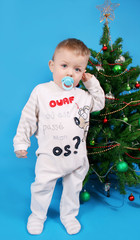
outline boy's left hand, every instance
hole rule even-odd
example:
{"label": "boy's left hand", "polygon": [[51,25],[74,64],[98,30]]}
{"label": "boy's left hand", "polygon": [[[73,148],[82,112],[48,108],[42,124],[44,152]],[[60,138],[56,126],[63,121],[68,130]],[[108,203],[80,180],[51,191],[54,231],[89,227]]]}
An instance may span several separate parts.
{"label": "boy's left hand", "polygon": [[83,73],[82,80],[84,82],[85,82],[92,78],[92,74],[88,73]]}

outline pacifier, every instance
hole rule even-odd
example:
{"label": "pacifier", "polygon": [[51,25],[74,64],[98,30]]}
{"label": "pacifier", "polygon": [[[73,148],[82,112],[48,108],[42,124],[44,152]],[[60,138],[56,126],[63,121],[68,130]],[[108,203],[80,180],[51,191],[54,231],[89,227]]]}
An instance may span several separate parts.
{"label": "pacifier", "polygon": [[71,90],[73,87],[73,85],[74,81],[72,77],[67,76],[65,77],[60,81],[62,81],[62,85],[63,89],[67,90]]}

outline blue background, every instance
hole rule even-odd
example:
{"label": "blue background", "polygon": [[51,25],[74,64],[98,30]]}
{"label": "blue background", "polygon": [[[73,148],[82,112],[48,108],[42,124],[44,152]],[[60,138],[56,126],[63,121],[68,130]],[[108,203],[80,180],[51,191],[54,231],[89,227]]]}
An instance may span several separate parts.
{"label": "blue background", "polygon": [[[17,159],[13,151],[13,140],[22,109],[26,102],[33,88],[38,84],[51,80],[52,77],[48,67],[48,62],[51,58],[55,48],[58,43],[65,38],[74,37],[83,40],[88,47],[100,51],[101,47],[99,41],[102,34],[103,23],[99,22],[100,13],[96,6],[104,3],[104,0],[54,0],[50,1],[44,0],[0,0],[0,85],[0,101],[1,105],[0,124],[1,143],[0,146],[0,229],[0,238],[5,240],[8,239],[34,239],[26,232],[26,224],[27,218],[30,213],[30,184],[34,181],[35,152],[37,145],[36,140],[32,137],[32,146],[29,150],[28,159]],[[91,200],[81,206],[79,217],[82,226],[82,230],[79,234],[72,237],[68,236],[60,222],[59,217],[59,204],[61,193],[61,180],[59,180],[56,187],[48,215],[48,220],[45,225],[45,229],[42,235],[35,237],[37,239],[78,239],[93,238],[97,240],[105,239],[134,239],[139,236],[140,222],[139,224],[140,208],[140,197],[138,189],[134,189],[135,201],[131,203],[128,199],[131,190],[127,188],[127,195],[124,197],[118,194],[115,183],[112,189],[111,198],[106,197],[102,186],[94,180],[89,190],[91,194]],[[123,52],[129,51],[133,61],[133,66],[139,65],[140,29],[139,11],[140,7],[140,2],[137,0],[119,0],[120,5],[115,11],[115,20],[110,23],[110,27],[112,42],[119,37],[123,37]],[[117,2],[112,0],[113,4]]]}

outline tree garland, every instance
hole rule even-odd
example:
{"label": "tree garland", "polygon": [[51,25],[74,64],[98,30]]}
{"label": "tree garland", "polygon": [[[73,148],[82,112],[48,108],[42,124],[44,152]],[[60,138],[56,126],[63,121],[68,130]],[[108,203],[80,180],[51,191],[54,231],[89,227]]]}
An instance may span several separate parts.
{"label": "tree garland", "polygon": [[[94,66],[102,66],[106,64],[104,64],[93,64],[91,60],[89,58],[89,62]],[[124,65],[120,63],[115,63],[113,64],[114,63],[110,64],[108,62],[107,65],[111,65],[109,66],[113,65],[111,66],[118,65],[122,65],[120,66]]]}
{"label": "tree garland", "polygon": [[[117,100],[121,100],[116,98],[111,98],[105,97],[105,99],[114,100],[112,101]],[[140,105],[140,103],[132,105],[128,105],[130,106],[136,106]],[[122,103],[125,104],[129,104],[123,101]]]}
{"label": "tree garland", "polygon": [[140,159],[140,158],[134,157],[125,152],[125,154],[131,158],[138,160]]}
{"label": "tree garland", "polygon": [[[116,144],[116,145],[110,147],[108,146],[110,148],[102,151],[92,153],[88,153],[88,155],[91,155],[103,153],[113,149],[114,148],[118,146],[120,146],[120,144]],[[88,148],[89,148],[89,147],[88,146]]]}
{"label": "tree garland", "polygon": [[[133,68],[134,69],[128,70],[128,69],[125,69],[124,72],[121,73],[117,75],[111,75],[111,76],[110,75],[107,75],[99,71],[99,74],[100,74],[106,77],[111,77],[114,78],[114,77],[118,77],[124,74],[124,73],[136,70],[136,68]],[[92,61],[89,60],[89,61],[93,66],[103,66],[101,64],[95,65],[92,63]],[[118,63],[115,63],[114,65],[122,65]],[[110,64],[107,64],[110,65]],[[113,64],[112,64],[113,65]]]}
{"label": "tree garland", "polygon": [[131,104],[131,103],[140,102],[140,100],[135,100],[137,101],[132,101],[126,104],[126,106],[122,107],[122,108],[112,112],[104,114],[100,114],[99,116],[105,116],[113,114],[122,110]]}

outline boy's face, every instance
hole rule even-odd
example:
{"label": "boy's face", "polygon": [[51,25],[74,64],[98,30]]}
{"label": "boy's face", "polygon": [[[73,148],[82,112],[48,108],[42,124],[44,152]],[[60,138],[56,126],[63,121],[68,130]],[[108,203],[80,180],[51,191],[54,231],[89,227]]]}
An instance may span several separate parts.
{"label": "boy's face", "polygon": [[50,60],[49,63],[49,67],[51,71],[53,74],[53,79],[56,84],[63,89],[61,79],[67,76],[68,76],[73,78],[74,82],[73,87],[77,86],[79,82],[82,78],[82,76],[85,71],[85,69],[87,65],[88,60],[88,56],[84,56],[76,54],[74,51],[69,50],[65,48],[61,48],[57,50],[54,57],[54,61]]}

